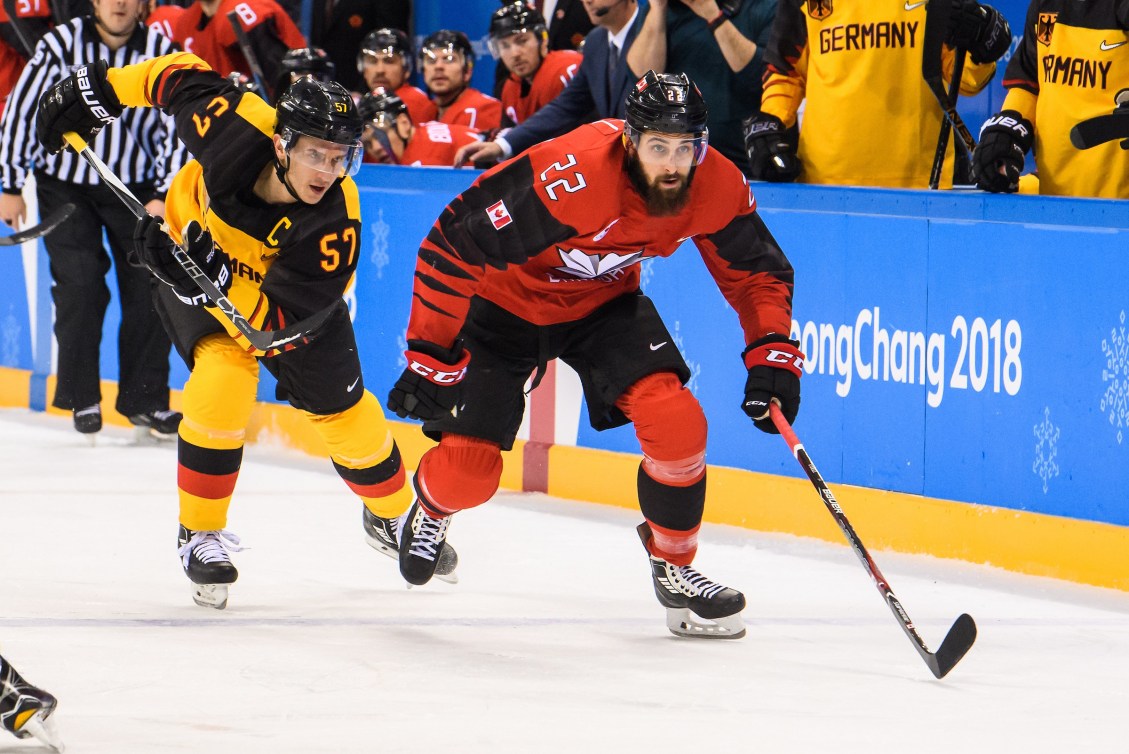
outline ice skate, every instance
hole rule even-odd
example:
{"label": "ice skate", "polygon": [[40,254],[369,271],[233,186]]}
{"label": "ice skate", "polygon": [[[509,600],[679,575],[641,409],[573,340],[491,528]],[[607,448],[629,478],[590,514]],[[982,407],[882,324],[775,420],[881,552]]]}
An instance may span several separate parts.
{"label": "ice skate", "polygon": [[[391,558],[399,560],[399,533],[401,529],[401,522],[407,517],[384,519],[370,512],[366,506],[362,505],[363,515],[363,524],[367,543],[374,549]],[[458,576],[455,572],[458,562],[457,553],[449,543],[444,542],[434,572],[436,578],[451,584],[458,583]]]}
{"label": "ice skate", "polygon": [[184,570],[193,585],[193,600],[197,605],[223,610],[227,605],[229,585],[237,581],[238,573],[230,558],[230,552],[242,550],[239,538],[227,530],[196,531],[190,530],[180,525],[178,537],[178,553],[181,557]]}
{"label": "ice skate", "polygon": [[[415,500],[409,509],[397,522],[399,533],[399,560],[401,574],[410,586],[426,584],[433,576],[438,574],[438,565],[445,557],[448,551],[454,556],[454,551],[445,545],[446,532],[451,517],[434,518]],[[457,556],[452,558],[452,571],[457,562]]]}
{"label": "ice skate", "polygon": [[737,639],[745,636],[745,627],[741,613],[746,605],[744,595],[739,591],[711,581],[689,565],[677,566],[650,554],[649,543],[652,537],[651,529],[645,522],[637,527],[637,531],[648,552],[656,596],[667,612],[667,628],[676,635],[693,638],[724,639]]}
{"label": "ice skate", "polygon": [[183,415],[179,412],[171,410],[157,410],[129,416],[129,421],[134,427],[134,437],[136,442],[140,444],[150,443],[154,440],[169,440],[175,438]]}
{"label": "ice skate", "polygon": [[4,658],[0,655],[0,726],[20,739],[33,737],[56,752],[64,752],[64,746],[60,738],[52,715],[57,706],[57,699],[51,694],[27,683]]}
{"label": "ice skate", "polygon": [[101,431],[103,424],[102,416],[99,403],[94,405],[72,411],[74,429],[84,436],[92,446],[96,444],[96,434]]}

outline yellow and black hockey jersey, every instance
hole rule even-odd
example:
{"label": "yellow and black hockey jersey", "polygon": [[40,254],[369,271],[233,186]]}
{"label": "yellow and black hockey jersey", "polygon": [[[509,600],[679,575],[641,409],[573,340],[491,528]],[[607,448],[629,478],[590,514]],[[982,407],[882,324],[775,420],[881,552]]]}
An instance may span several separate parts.
{"label": "yellow and black hockey jersey", "polygon": [[1039,193],[1048,195],[1129,198],[1129,156],[1115,141],[1086,150],[1078,150],[1070,143],[1069,131],[1079,121],[1113,112],[1117,91],[1129,87],[1129,0],[1033,0],[1029,6],[1020,47],[1007,66],[1003,83],[1009,89],[1003,108],[1019,111],[1035,125],[1034,153],[1039,176]]}
{"label": "yellow and black hockey jersey", "polygon": [[[806,183],[925,188],[928,184],[943,112],[922,77],[922,54],[927,2],[914,0],[780,0],[768,48],[762,110],[790,125],[795,122],[801,102],[805,101],[798,153],[803,167],[799,180]],[[995,74],[995,63],[977,65],[966,59],[959,91],[969,96],[982,90]],[[942,185],[952,185],[954,140],[950,139]],[[943,51],[943,69],[946,80],[950,79],[956,53],[946,46]]]}
{"label": "yellow and black hockey jersey", "polygon": [[[312,314],[340,299],[355,273],[360,237],[360,203],[356,185],[349,176],[332,186],[318,204],[267,204],[253,193],[254,185],[265,167],[274,165],[273,136],[277,116],[273,108],[253,93],[242,93],[193,54],[176,53],[107,72],[109,81],[124,106],[155,106],[174,116],[178,135],[195,157],[174,178],[165,202],[170,233],[179,241],[182,229],[193,219],[200,223],[232,260],[233,283],[228,297],[256,328],[277,329]],[[163,299],[174,323],[176,347],[191,365],[191,346],[204,334],[224,330],[251,351],[248,343],[222,314],[209,307],[210,318],[199,316],[200,309]]]}

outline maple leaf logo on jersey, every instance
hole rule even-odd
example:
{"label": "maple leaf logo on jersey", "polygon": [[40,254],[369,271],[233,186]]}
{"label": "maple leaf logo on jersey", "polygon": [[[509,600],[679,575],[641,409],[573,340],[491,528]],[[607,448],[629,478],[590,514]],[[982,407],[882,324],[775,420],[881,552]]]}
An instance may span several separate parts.
{"label": "maple leaf logo on jersey", "polygon": [[1053,32],[1057,19],[1058,12],[1050,13],[1039,13],[1036,25],[1035,32],[1036,40],[1045,46],[1049,46]]}
{"label": "maple leaf logo on jersey", "polygon": [[833,10],[832,0],[807,0],[807,7],[808,13],[814,20],[822,20],[828,17],[832,14]]}
{"label": "maple leaf logo on jersey", "polygon": [[555,268],[558,271],[580,279],[595,279],[616,272],[632,265],[639,261],[643,255],[643,250],[626,255],[611,253],[601,256],[597,254],[589,254],[577,249],[565,250],[558,247],[559,255],[564,266]]}
{"label": "maple leaf logo on jersey", "polygon": [[486,208],[488,216],[495,230],[500,230],[513,222],[511,217],[503,201],[501,200]]}

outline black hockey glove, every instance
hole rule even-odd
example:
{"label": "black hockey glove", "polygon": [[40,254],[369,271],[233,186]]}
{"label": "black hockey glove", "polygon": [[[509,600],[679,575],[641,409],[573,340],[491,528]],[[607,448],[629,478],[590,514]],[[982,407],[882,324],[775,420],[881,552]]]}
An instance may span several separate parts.
{"label": "black hockey glove", "polygon": [[946,42],[950,47],[964,49],[969,53],[973,62],[979,64],[996,61],[1008,51],[1011,43],[1011,33],[1009,23],[999,11],[988,5],[983,5],[974,0],[952,0],[952,9]]}
{"label": "black hockey glove", "polygon": [[775,182],[790,182],[795,180],[800,172],[801,166],[796,153],[797,146],[796,129],[787,129],[778,117],[763,112],[749,117],[743,121],[743,127],[746,151],[749,161],[751,179]]}
{"label": "black hockey glove", "polygon": [[748,372],[742,409],[751,418],[758,429],[768,433],[779,434],[769,414],[769,403],[774,399],[779,403],[782,413],[789,423],[793,423],[798,413],[800,402],[800,377],[802,373],[804,356],[798,349],[798,342],[777,334],[770,334],[755,341],[746,348],[742,355]]}
{"label": "black hockey glove", "polygon": [[987,191],[997,193],[1011,193],[1018,190],[1019,177],[1024,165],[1025,156],[1033,142],[1033,125],[1018,112],[1013,110],[1004,110],[987,120],[980,131],[980,140],[975,149],[972,158],[973,177],[978,187]]}
{"label": "black hockey glove", "polygon": [[120,116],[124,108],[106,77],[109,65],[105,60],[93,64],[79,67],[73,74],[47,89],[39,99],[36,120],[36,131],[39,141],[53,154],[65,149],[63,134],[72,131],[87,141],[93,139],[102,128]]}
{"label": "black hockey glove", "polygon": [[[207,305],[210,301],[192,277],[174,257],[175,242],[162,228],[163,218],[146,215],[135,225],[133,252],[128,259],[132,265],[145,267],[160,281],[171,288],[175,294],[183,303],[194,306]],[[226,297],[232,281],[230,259],[222,249],[213,243],[210,232],[204,230],[193,220],[184,228],[183,237],[186,243],[183,249],[188,256]]]}
{"label": "black hockey glove", "polygon": [[418,340],[409,340],[405,354],[408,364],[390,392],[387,402],[388,408],[401,418],[412,418],[424,421],[435,420],[451,415],[461,394],[460,382],[465,378],[471,354],[463,348],[461,340],[456,340],[449,350],[434,343]]}

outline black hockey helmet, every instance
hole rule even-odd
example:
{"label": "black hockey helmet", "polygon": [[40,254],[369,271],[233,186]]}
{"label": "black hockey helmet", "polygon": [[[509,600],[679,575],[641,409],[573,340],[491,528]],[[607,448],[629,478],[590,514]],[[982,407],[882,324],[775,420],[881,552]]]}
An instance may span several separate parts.
{"label": "black hockey helmet", "polygon": [[695,140],[695,161],[699,162],[704,158],[708,141],[707,114],[706,104],[698,88],[685,73],[674,74],[656,73],[652,69],[638,80],[626,100],[626,117],[625,134],[637,146],[644,131],[655,131],[670,134],[686,134]]}
{"label": "black hockey helmet", "polygon": [[357,64],[358,72],[363,72],[363,67],[365,56],[379,57],[389,55],[400,55],[406,73],[410,73],[412,65],[412,50],[410,41],[406,33],[398,29],[383,27],[369,32],[362,41],[357,58]]}
{"label": "black hockey helmet", "polygon": [[521,0],[504,5],[493,13],[490,20],[488,45],[491,53],[495,58],[500,57],[496,47],[496,41],[512,35],[527,32],[532,32],[544,39],[547,35],[547,27],[544,18],[541,13]]}
{"label": "black hockey helmet", "polygon": [[[320,82],[309,76],[305,76],[292,84],[282,95],[276,107],[278,117],[275,132],[282,137],[284,147],[288,155],[297,141],[297,137],[302,135],[350,148],[343,166],[343,175],[352,175],[359,167],[362,150],[360,141],[364,126],[364,122],[349,92],[336,82]],[[284,172],[287,167],[279,165]]]}
{"label": "black hockey helmet", "polygon": [[473,64],[475,59],[475,53],[467,35],[461,31],[445,29],[441,29],[425,37],[420,47],[421,66],[425,56],[436,57],[454,52],[462,53],[465,67]]}
{"label": "black hockey helmet", "polygon": [[383,87],[378,87],[362,96],[357,108],[366,123],[371,123],[379,128],[390,126],[400,114],[408,114],[408,109],[405,103],[393,92]]}
{"label": "black hockey helmet", "polygon": [[281,60],[280,65],[283,75],[311,75],[319,81],[331,81],[335,79],[336,71],[335,65],[325,50],[319,47],[308,47],[289,50]]}

